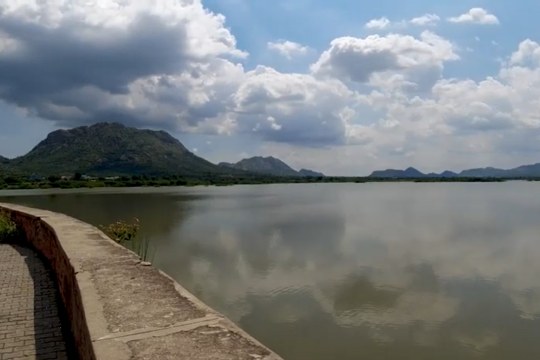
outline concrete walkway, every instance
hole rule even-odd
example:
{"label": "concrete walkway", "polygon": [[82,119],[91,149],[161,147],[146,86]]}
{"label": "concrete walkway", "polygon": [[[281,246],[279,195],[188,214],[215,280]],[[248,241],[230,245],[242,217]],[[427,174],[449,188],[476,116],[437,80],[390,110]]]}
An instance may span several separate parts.
{"label": "concrete walkway", "polygon": [[15,359],[68,359],[57,304],[57,294],[54,282],[49,271],[41,260],[33,250],[18,245],[4,244],[0,243],[0,360]]}

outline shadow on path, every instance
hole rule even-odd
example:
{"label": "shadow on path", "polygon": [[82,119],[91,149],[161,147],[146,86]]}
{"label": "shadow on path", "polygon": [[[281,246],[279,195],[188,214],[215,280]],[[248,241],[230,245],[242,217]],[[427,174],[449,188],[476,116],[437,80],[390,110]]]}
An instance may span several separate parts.
{"label": "shadow on path", "polygon": [[27,359],[43,360],[48,359],[77,359],[72,350],[66,345],[74,342],[69,341],[70,335],[60,304],[59,296],[53,274],[36,252],[30,248],[16,244],[0,244],[0,354],[0,358]]}

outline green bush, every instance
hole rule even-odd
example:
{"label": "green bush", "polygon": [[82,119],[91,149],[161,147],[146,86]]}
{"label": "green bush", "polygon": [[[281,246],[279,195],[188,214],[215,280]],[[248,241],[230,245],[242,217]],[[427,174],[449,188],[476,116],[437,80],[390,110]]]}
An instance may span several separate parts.
{"label": "green bush", "polygon": [[133,240],[137,235],[140,227],[139,220],[135,218],[133,223],[129,223],[124,221],[118,221],[103,227],[101,224],[100,228],[112,239],[117,242],[122,244]]}
{"label": "green bush", "polygon": [[10,216],[5,212],[4,211],[0,211],[0,242],[13,240],[16,236],[17,231],[17,227],[15,223],[11,220]]}
{"label": "green bush", "polygon": [[139,220],[135,218],[132,224],[124,221],[118,221],[109,225],[100,227],[110,238],[137,253],[143,261],[147,261],[154,257],[149,245],[149,239],[145,237],[142,238],[138,236],[140,225]]}

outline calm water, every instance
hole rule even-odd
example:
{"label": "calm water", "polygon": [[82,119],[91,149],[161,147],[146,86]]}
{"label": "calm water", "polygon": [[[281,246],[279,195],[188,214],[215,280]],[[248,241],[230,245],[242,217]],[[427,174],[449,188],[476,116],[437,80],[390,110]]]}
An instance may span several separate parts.
{"label": "calm water", "polygon": [[0,192],[0,201],[11,202],[63,212],[94,224],[105,224],[120,219],[140,218],[143,232],[157,249],[154,262],[207,303],[228,316],[249,332],[287,359],[412,359],[540,359],[540,183],[510,182],[498,184],[414,184],[286,185],[195,188],[87,190],[46,192]]}

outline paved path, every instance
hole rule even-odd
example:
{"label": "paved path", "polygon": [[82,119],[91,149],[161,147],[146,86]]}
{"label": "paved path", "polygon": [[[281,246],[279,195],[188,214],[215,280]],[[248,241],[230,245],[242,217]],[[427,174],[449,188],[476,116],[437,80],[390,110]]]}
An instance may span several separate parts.
{"label": "paved path", "polygon": [[57,299],[55,284],[50,273],[36,253],[25,247],[0,243],[0,360],[15,359],[35,359],[39,360],[54,359],[67,359],[66,347],[63,337],[60,318],[58,314]]}

